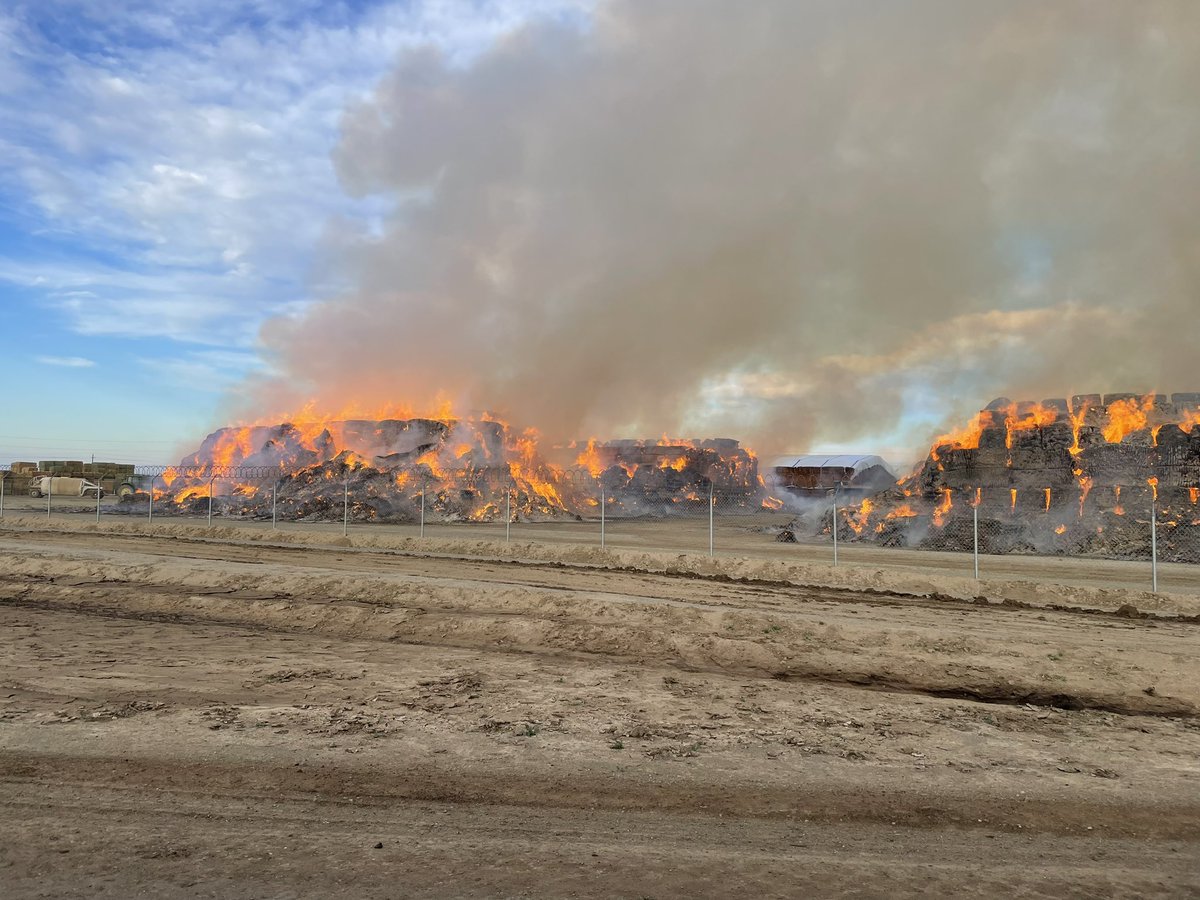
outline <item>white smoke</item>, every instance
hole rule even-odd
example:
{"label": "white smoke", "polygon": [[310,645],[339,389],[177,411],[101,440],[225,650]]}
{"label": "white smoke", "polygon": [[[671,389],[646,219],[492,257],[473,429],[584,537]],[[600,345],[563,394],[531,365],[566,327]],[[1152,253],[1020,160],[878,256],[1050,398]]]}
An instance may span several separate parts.
{"label": "white smoke", "polygon": [[1078,392],[1200,389],[1193,353],[1200,334],[1200,164],[1200,5],[1190,0],[1126,3],[917,0],[902,3],[796,0],[649,2],[620,0],[601,4],[587,26],[547,23],[525,27],[464,68],[429,50],[407,54],[369,100],[347,111],[335,162],[349,192],[395,196],[396,209],[379,239],[337,237],[337,263],[355,288],[265,327],[262,340],[278,376],[252,386],[257,405],[287,410],[311,400],[327,411],[396,403],[422,411],[447,398],[460,410],[488,408],[556,438],[691,433],[737,436],[768,452],[833,442],[924,444],[948,420],[959,420],[996,395],[1038,399]]}

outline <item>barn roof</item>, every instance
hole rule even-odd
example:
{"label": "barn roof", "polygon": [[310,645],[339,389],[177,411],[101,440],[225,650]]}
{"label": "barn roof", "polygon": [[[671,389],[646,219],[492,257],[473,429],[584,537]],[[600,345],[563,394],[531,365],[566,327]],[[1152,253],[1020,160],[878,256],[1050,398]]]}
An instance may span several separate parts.
{"label": "barn roof", "polygon": [[806,454],[777,457],[770,464],[772,468],[840,468],[861,471],[874,466],[880,466],[891,471],[887,463],[880,456],[865,454]]}

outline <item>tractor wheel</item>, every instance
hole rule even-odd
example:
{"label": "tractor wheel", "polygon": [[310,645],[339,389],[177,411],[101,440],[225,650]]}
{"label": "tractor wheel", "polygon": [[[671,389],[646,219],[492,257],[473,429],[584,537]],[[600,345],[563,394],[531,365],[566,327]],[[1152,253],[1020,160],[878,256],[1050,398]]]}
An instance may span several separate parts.
{"label": "tractor wheel", "polygon": [[117,489],[117,495],[119,499],[124,499],[132,497],[136,492],[132,484],[121,484]]}

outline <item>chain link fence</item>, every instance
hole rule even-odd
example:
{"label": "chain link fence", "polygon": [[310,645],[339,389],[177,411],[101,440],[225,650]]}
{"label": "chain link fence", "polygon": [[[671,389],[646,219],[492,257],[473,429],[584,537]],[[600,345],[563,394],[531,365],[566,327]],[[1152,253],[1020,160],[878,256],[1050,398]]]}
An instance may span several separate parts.
{"label": "chain link fence", "polygon": [[[1076,490],[975,488],[945,489],[924,496],[856,498],[834,491],[825,496],[800,498],[767,485],[722,477],[674,480],[659,476],[645,484],[611,473],[565,472],[551,482],[515,475],[508,469],[387,473],[353,466],[284,472],[264,467],[213,466],[186,468],[139,467],[127,481],[132,490],[120,498],[46,496],[35,508],[29,498],[13,495],[11,472],[0,466],[0,513],[41,508],[47,517],[70,514],[249,525],[273,528],[317,528],[346,534],[365,525],[391,526],[408,536],[564,543],[735,556],[760,556],[847,565],[925,565],[936,557],[941,571],[978,577],[1007,570],[1005,560],[1034,557],[1146,563],[1146,585],[1158,591],[1162,567],[1200,564],[1200,491],[1187,484],[1191,474],[1162,472],[1142,485],[1081,485]],[[1194,575],[1173,570],[1171,589],[1200,591],[1200,566]]]}

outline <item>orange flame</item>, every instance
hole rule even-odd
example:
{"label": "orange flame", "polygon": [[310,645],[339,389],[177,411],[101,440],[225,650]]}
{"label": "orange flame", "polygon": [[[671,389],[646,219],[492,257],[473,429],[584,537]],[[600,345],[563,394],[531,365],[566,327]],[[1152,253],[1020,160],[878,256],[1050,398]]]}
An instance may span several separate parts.
{"label": "orange flame", "polygon": [[856,513],[847,513],[847,522],[856,535],[861,535],[867,526],[873,507],[873,502],[869,499],[864,498]]}
{"label": "orange flame", "polygon": [[605,467],[601,459],[594,439],[590,439],[587,443],[586,449],[579,454],[576,459],[576,463],[581,466],[585,467],[593,478],[598,478],[603,472]]}
{"label": "orange flame", "polygon": [[1037,403],[1024,415],[1018,417],[1016,404],[1012,404],[1006,408],[1005,424],[1006,428],[1006,447],[1012,449],[1014,434],[1024,431],[1045,427],[1054,423],[1058,417],[1058,412],[1053,408]]}
{"label": "orange flame", "polygon": [[943,497],[933,511],[933,522],[936,526],[940,527],[944,525],[948,514],[953,505],[952,492],[950,488],[941,489]]}
{"label": "orange flame", "polygon": [[1078,409],[1071,408],[1070,417],[1072,427],[1073,439],[1073,443],[1069,450],[1072,456],[1078,456],[1082,451],[1080,443],[1080,436],[1082,427],[1089,408],[1089,403],[1085,400]]}
{"label": "orange flame", "polygon": [[1105,440],[1110,443],[1119,443],[1129,434],[1145,428],[1148,422],[1148,413],[1154,408],[1154,394],[1149,394],[1140,400],[1132,399],[1114,401],[1108,406],[1109,423],[1102,432]]}

